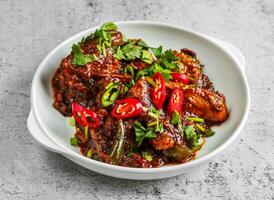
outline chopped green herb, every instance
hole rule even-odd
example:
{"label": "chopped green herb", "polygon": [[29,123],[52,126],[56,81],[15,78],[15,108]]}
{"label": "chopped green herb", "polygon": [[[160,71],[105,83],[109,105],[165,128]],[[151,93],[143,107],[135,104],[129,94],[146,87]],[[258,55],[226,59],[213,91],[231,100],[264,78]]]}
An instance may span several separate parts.
{"label": "chopped green herb", "polygon": [[148,152],[144,152],[143,150],[142,155],[142,157],[148,161],[151,162],[153,160],[153,156]]}
{"label": "chopped green herb", "polygon": [[135,144],[132,143],[130,146],[130,153],[126,156],[130,156],[129,157],[137,153],[138,153],[138,149]]}
{"label": "chopped green herb", "polygon": [[180,115],[176,110],[173,114],[172,120],[172,124],[178,124],[180,121]]}
{"label": "chopped green herb", "polygon": [[87,154],[87,158],[92,158],[93,153],[91,149],[89,150],[88,150]]}
{"label": "chopped green herb", "polygon": [[170,49],[166,51],[161,55],[161,57],[159,58],[169,61],[176,61],[180,60],[176,57],[171,49]]}
{"label": "chopped green herb", "polygon": [[118,59],[119,60],[125,59],[123,51],[120,49],[120,45],[117,49],[115,55],[114,53],[114,57]]}
{"label": "chopped green herb", "polygon": [[82,52],[80,45],[74,44],[73,43],[72,50],[73,55],[73,59],[72,63],[76,65],[82,66],[88,64],[86,63],[97,61],[98,59],[96,55],[94,54],[88,55],[84,55]]}
{"label": "chopped green herb", "polygon": [[139,70],[136,75],[136,80],[137,80],[141,77],[145,77],[154,75],[156,72],[160,72],[162,74],[166,81],[169,81],[167,80],[171,79],[171,71],[170,69],[166,69],[162,68],[159,64],[155,63],[152,64],[152,65],[142,70]]}
{"label": "chopped green herb", "polygon": [[148,46],[143,40],[139,40],[137,43],[138,45],[143,47],[148,48]]}
{"label": "chopped green herb", "polygon": [[71,137],[70,140],[70,144],[73,146],[78,146],[78,141],[76,137]]}
{"label": "chopped green herb", "polygon": [[124,46],[120,47],[118,47],[115,54],[114,55],[117,59],[122,60],[131,61],[129,60],[141,59],[142,61],[147,63],[150,64],[153,62],[153,57],[151,53],[147,50],[143,48],[146,48],[144,44],[140,41],[136,42],[137,41],[128,41]]}
{"label": "chopped green herb", "polygon": [[137,144],[140,146],[145,138],[149,138],[148,139],[156,137],[156,134],[152,131],[154,130],[144,128],[141,123],[137,122],[135,122],[134,125],[136,140]]}
{"label": "chopped green herb", "polygon": [[199,122],[200,123],[204,123],[204,119],[197,117],[187,117],[186,119],[190,121]]}
{"label": "chopped green herb", "polygon": [[194,126],[187,126],[184,131],[185,131],[186,139],[191,143],[191,147],[196,147],[199,143],[199,141],[200,135],[196,133],[194,128],[192,127]]}
{"label": "chopped green herb", "polygon": [[147,50],[143,50],[142,53],[141,59],[142,61],[147,63],[150,64],[153,62],[153,58],[151,53]]}
{"label": "chopped green herb", "polygon": [[137,74],[136,79],[137,79],[143,76],[151,76],[157,72],[160,72],[164,77],[167,82],[171,77],[171,70],[178,66],[178,65],[175,61],[179,60],[178,59],[173,53],[172,50],[168,50],[158,56],[158,60],[153,64],[151,66],[137,72]]}
{"label": "chopped green herb", "polygon": [[117,30],[117,26],[112,22],[107,22],[105,23],[101,26],[102,31],[103,30],[108,31],[113,30]]}
{"label": "chopped green herb", "polygon": [[163,46],[161,46],[157,48],[151,48],[153,47],[150,48],[153,53],[157,58],[162,54]]}

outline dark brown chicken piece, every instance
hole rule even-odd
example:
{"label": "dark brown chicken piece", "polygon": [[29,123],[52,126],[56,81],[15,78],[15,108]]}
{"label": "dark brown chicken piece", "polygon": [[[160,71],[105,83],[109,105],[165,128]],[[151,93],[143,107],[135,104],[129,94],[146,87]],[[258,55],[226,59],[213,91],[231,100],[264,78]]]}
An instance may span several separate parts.
{"label": "dark brown chicken piece", "polygon": [[217,122],[221,122],[225,121],[228,117],[228,110],[225,102],[225,98],[222,94],[204,89],[190,89],[185,91],[185,103],[184,110],[193,113],[198,116],[203,118],[208,121]]}
{"label": "dark brown chicken piece", "polygon": [[151,141],[153,146],[156,150],[165,150],[173,147],[174,143],[174,140],[172,134],[169,132],[165,131],[165,132],[160,133],[157,137],[152,139]]}
{"label": "dark brown chicken piece", "polygon": [[145,78],[140,78],[134,86],[132,86],[128,92],[129,96],[134,97],[138,99],[142,102],[143,106],[150,108],[152,104],[151,105],[150,90],[151,90],[149,85],[146,81]]}
{"label": "dark brown chicken piece", "polygon": [[181,68],[181,73],[185,74],[190,77],[193,78],[193,82],[196,83],[199,79],[202,74],[202,68],[198,59],[196,59],[196,57],[191,56],[188,54],[183,52],[173,51],[174,55],[180,59],[177,62],[178,64]]}

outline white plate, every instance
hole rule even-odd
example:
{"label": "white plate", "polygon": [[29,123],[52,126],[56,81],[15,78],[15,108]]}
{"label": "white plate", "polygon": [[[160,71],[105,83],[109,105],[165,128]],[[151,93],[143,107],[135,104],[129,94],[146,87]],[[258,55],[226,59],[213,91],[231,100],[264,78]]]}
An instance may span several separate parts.
{"label": "white plate", "polygon": [[146,169],[122,167],[108,164],[89,159],[81,155],[78,148],[70,146],[69,138],[74,134],[74,129],[68,126],[68,119],[64,117],[56,110],[52,107],[52,94],[50,84],[52,76],[58,67],[62,59],[68,55],[71,50],[72,44],[80,41],[82,37],[94,32],[97,27],[92,28],[75,35],[63,42],[48,54],[39,66],[33,79],[31,93],[31,111],[28,118],[28,127],[32,136],[47,149],[62,154],[69,159],[82,166],[96,172],[106,175],[120,178],[131,179],[159,179],[178,175],[184,173],[188,170],[192,169],[208,160],[223,150],[234,140],[241,130],[247,118],[250,101],[249,87],[244,73],[245,63],[244,57],[237,48],[230,44],[177,26],[161,23],[137,21],[130,21],[126,22],[117,22],[119,29],[129,38],[142,38],[151,46],[158,46],[162,45],[168,49],[179,49],[186,47],[194,50],[197,54],[201,61],[206,67],[204,68],[205,72],[213,82],[216,89],[225,94],[230,114],[228,120],[221,125],[214,127],[216,134],[212,137],[206,139],[206,143],[198,155],[197,159],[183,164],[169,165],[159,168]]}

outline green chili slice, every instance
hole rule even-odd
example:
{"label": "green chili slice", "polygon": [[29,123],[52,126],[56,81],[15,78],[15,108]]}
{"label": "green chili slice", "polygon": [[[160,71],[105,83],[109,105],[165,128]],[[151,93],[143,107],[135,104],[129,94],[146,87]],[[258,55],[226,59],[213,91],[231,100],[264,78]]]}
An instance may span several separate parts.
{"label": "green chili slice", "polygon": [[101,102],[103,106],[103,107],[107,107],[113,104],[114,102],[118,97],[120,93],[120,84],[116,84],[112,82],[110,83],[106,86],[106,90],[103,95],[101,101]]}
{"label": "green chili slice", "polygon": [[88,150],[87,154],[87,158],[92,158],[93,153],[91,149],[89,150]]}
{"label": "green chili slice", "polygon": [[204,123],[204,119],[197,117],[187,117],[186,119],[190,121],[199,122],[200,123]]}
{"label": "green chili slice", "polygon": [[89,137],[89,127],[87,126],[85,126],[85,137],[87,141]]}

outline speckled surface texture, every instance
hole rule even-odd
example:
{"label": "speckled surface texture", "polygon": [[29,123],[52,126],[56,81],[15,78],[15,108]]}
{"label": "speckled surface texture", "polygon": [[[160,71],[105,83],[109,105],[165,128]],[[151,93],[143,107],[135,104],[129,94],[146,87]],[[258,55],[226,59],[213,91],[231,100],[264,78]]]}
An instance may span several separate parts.
{"label": "speckled surface texture", "polygon": [[[273,121],[274,115],[274,71],[274,1],[270,0],[198,1],[175,1],[171,0],[139,1],[71,0],[58,1],[40,0],[25,0],[20,1],[0,0],[0,124],[1,128],[0,153],[0,199],[21,199],[25,200],[50,199],[187,199],[274,199],[274,125]],[[194,171],[178,177],[154,181],[127,181],[106,177],[87,170],[73,163],[62,156],[48,151],[38,144],[29,134],[26,125],[27,116],[30,109],[30,91],[31,81],[38,64],[49,51],[62,41],[80,31],[109,20],[117,21],[124,20],[150,20],[168,22],[179,25],[225,40],[234,44],[241,50],[246,57],[247,65],[246,71],[251,90],[251,110],[248,121],[240,135],[231,146],[208,163]]]}

